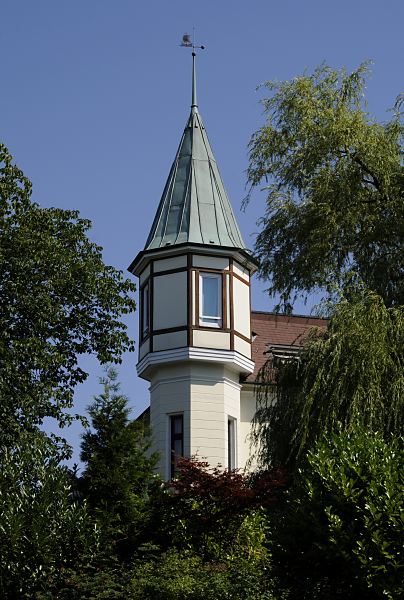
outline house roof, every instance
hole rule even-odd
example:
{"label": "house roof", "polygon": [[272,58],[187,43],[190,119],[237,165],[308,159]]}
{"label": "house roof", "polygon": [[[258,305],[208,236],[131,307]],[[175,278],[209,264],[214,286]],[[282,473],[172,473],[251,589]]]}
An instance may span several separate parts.
{"label": "house roof", "polygon": [[268,351],[271,347],[298,349],[302,346],[303,342],[309,331],[314,327],[326,327],[328,323],[326,319],[300,315],[284,315],[268,312],[251,311],[251,325],[253,338],[252,347],[252,359],[255,364],[254,371],[244,381],[250,383],[256,382],[259,371],[268,358]]}
{"label": "house roof", "polygon": [[206,132],[197,104],[196,91],[195,58],[193,53],[192,92],[191,112],[188,119],[155,216],[152,227],[145,246],[145,250],[154,249],[183,243],[204,244],[242,249],[246,248],[239,229],[214,156]]}

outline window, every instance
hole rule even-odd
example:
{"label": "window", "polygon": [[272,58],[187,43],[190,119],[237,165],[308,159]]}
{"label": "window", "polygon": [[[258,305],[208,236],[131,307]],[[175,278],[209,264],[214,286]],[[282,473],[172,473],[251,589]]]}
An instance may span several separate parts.
{"label": "window", "polygon": [[184,452],[183,419],[183,414],[178,414],[176,415],[170,415],[170,475],[172,479],[175,475],[178,458],[184,456]]}
{"label": "window", "polygon": [[143,340],[149,333],[150,305],[149,282],[142,288],[141,297],[141,305],[142,325],[141,329],[142,335]]}
{"label": "window", "polygon": [[236,423],[235,419],[229,417],[228,420],[228,470],[232,470],[236,468]]}
{"label": "window", "polygon": [[222,327],[222,275],[214,273],[200,273],[200,287],[199,310],[200,316],[199,321],[199,325],[202,326],[220,328]]}

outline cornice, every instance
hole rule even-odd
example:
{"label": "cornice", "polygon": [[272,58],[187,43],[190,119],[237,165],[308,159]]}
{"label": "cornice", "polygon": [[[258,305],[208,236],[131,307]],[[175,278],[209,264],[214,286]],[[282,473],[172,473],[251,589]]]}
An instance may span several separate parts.
{"label": "cornice", "polygon": [[164,386],[165,384],[180,383],[188,383],[197,385],[223,383],[232,388],[238,391],[240,391],[243,385],[227,377],[204,377],[198,376],[188,375],[181,377],[167,377],[157,380],[154,384],[150,386],[149,391],[153,392],[159,388],[160,386]]}
{"label": "cornice", "polygon": [[136,368],[138,376],[148,379],[151,371],[160,365],[188,361],[197,361],[227,365],[236,372],[240,373],[249,374],[253,372],[254,368],[254,362],[236,351],[194,347],[185,347],[181,348],[165,350],[149,353],[139,361]]}

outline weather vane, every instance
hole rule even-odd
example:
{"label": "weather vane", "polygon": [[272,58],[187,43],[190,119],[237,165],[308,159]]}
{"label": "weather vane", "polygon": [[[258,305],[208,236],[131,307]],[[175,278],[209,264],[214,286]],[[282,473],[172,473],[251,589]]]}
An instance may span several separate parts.
{"label": "weather vane", "polygon": [[196,45],[195,40],[195,28],[194,28],[193,32],[192,41],[190,34],[186,33],[183,35],[182,40],[180,46],[190,48],[192,48],[193,52],[192,53],[194,57],[195,55],[195,51],[196,49],[200,49],[204,50],[206,46],[202,45]]}
{"label": "weather vane", "polygon": [[206,46],[200,45],[196,45],[195,40],[195,28],[193,28],[193,32],[192,41],[190,34],[186,33],[183,35],[182,40],[180,46],[188,48],[192,48],[192,101],[191,105],[192,111],[197,111],[197,107],[198,105],[197,101],[196,84],[196,73],[195,64],[196,54],[195,50],[198,49],[204,50]]}

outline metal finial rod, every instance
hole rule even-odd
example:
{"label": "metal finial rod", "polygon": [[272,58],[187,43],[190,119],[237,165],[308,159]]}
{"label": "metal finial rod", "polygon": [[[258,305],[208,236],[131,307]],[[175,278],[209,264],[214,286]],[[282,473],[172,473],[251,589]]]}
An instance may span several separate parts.
{"label": "metal finial rod", "polygon": [[196,54],[194,50],[192,53],[192,99],[191,108],[197,107],[197,102],[196,83],[196,69],[195,62]]}
{"label": "metal finial rod", "polygon": [[198,49],[204,50],[206,46],[202,45],[195,45],[195,27],[193,30],[193,38],[191,41],[191,36],[188,34],[184,34],[180,45],[184,47],[192,48],[192,99],[191,108],[197,108],[196,78],[196,67],[195,62],[196,54],[195,50]]}

